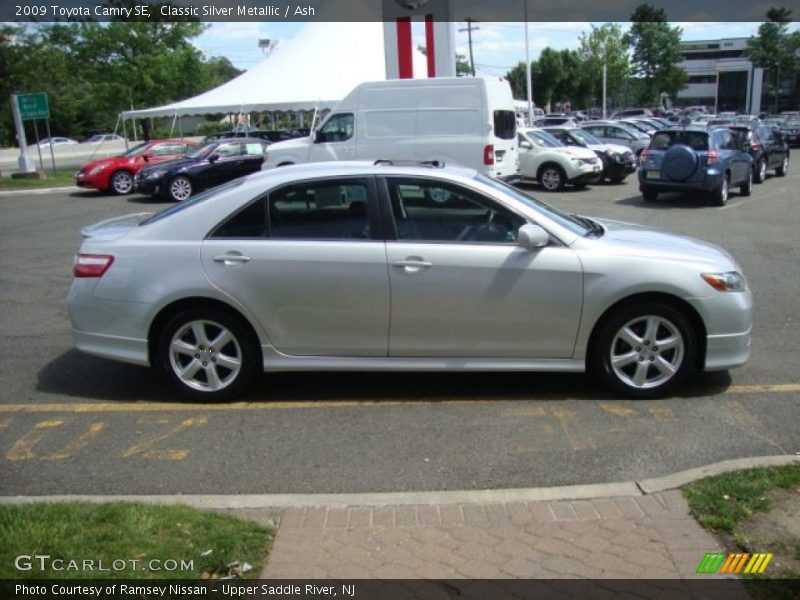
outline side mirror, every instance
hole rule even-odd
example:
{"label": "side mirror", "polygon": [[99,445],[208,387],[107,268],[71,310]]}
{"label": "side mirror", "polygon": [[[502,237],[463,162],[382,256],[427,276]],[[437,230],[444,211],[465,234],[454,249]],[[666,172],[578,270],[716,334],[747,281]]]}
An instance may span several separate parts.
{"label": "side mirror", "polygon": [[520,247],[528,249],[535,249],[544,247],[548,245],[550,241],[549,235],[540,225],[526,224],[519,228],[517,236],[517,242]]}
{"label": "side mirror", "polygon": [[146,162],[149,162],[151,158],[151,156],[149,153],[142,155],[142,159]]}
{"label": "side mirror", "polygon": [[211,163],[215,163],[220,158],[219,154],[215,153],[212,153],[208,158],[208,162]]}
{"label": "side mirror", "polygon": [[320,143],[323,141],[323,137],[321,134],[320,130],[315,130],[312,135],[313,141],[315,143]]}
{"label": "side mirror", "polygon": [[533,147],[532,143],[526,140],[524,140],[519,142],[519,147],[527,150],[531,150],[534,148]]}

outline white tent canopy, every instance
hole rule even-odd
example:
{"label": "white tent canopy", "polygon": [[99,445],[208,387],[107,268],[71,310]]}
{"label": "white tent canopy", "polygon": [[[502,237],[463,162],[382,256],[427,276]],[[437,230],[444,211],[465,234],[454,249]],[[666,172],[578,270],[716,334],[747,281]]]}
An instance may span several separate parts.
{"label": "white tent canopy", "polygon": [[[271,55],[253,68],[224,84],[194,97],[156,108],[126,111],[122,113],[124,118],[170,117],[219,113],[243,113],[255,111],[330,109],[358,84],[365,81],[384,80],[386,76],[383,34],[383,22],[344,23],[316,22],[305,25],[294,37],[278,46]],[[414,62],[414,76],[424,77],[426,72],[425,57],[415,49]]]}

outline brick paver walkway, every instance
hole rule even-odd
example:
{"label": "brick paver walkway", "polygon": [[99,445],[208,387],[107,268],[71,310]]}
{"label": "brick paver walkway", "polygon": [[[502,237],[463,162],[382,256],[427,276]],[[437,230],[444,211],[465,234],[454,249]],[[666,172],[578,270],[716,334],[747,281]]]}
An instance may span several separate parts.
{"label": "brick paver walkway", "polygon": [[694,521],[679,490],[650,495],[578,501],[528,502],[497,504],[454,504],[376,507],[289,508],[280,513],[279,532],[270,558],[262,573],[262,578],[371,578],[412,579],[487,578],[640,578],[667,579],[695,576],[695,570],[706,553],[721,550],[716,541]]}

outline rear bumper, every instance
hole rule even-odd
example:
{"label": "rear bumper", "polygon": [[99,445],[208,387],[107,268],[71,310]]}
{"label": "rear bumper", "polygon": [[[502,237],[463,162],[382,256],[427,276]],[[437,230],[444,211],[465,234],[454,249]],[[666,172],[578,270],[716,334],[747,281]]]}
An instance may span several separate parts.
{"label": "rear bumper", "polygon": [[111,359],[142,366],[149,366],[148,351],[148,344],[146,340],[91,333],[74,329],[72,333],[75,347],[79,350],[90,355],[102,358]]}
{"label": "rear bumper", "polygon": [[723,179],[722,174],[718,175],[707,175],[703,181],[677,182],[673,181],[647,178],[643,169],[639,170],[639,191],[645,191],[646,189],[664,191],[711,191],[719,188],[722,184]]}

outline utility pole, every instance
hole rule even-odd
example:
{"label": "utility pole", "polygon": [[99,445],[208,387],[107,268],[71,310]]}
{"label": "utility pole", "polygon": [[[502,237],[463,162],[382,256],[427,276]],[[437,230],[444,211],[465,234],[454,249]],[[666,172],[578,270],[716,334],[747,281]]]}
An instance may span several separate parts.
{"label": "utility pole", "polygon": [[528,16],[527,0],[523,0],[524,4],[524,16],[525,38],[525,56],[526,78],[526,96],[527,102],[528,126],[533,126],[534,119],[533,114],[532,86],[531,75],[531,68],[529,55]]}
{"label": "utility pole", "polygon": [[472,31],[480,29],[472,24],[476,22],[474,19],[468,17],[465,20],[467,24],[467,29],[461,29],[458,31],[462,32],[466,31],[468,34],[469,51],[470,59],[471,73],[474,78],[475,74],[475,69],[473,51]]}

